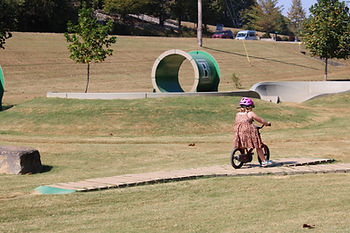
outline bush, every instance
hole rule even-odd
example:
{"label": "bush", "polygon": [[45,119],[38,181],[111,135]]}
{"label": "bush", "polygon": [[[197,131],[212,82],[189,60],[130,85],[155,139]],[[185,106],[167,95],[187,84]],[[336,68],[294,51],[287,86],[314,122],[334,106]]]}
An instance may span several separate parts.
{"label": "bush", "polygon": [[231,78],[234,84],[237,89],[241,89],[242,87],[242,85],[241,85],[239,77],[235,75],[237,74],[233,73],[232,74]]}
{"label": "bush", "polygon": [[296,38],[294,35],[289,35],[289,41],[295,41],[295,37]]}
{"label": "bush", "polygon": [[262,34],[263,35],[259,38],[271,38],[271,37],[269,33],[266,33]]}
{"label": "bush", "polygon": [[277,35],[276,39],[275,37],[276,41],[282,41],[282,37]]}

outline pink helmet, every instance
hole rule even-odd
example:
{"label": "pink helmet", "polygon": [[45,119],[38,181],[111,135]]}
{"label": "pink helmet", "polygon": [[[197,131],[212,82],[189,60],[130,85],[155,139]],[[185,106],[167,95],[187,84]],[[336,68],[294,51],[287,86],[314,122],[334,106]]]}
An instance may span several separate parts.
{"label": "pink helmet", "polygon": [[240,105],[243,106],[250,106],[254,107],[254,102],[252,101],[253,100],[247,97],[243,97],[240,101]]}

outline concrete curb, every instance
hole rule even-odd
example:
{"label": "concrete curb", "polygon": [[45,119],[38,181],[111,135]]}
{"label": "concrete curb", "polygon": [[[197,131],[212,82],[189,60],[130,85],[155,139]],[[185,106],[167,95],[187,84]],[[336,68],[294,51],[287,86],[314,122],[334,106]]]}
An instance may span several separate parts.
{"label": "concrete curb", "polygon": [[241,90],[243,91],[221,92],[175,92],[163,93],[141,92],[119,93],[63,93],[47,92],[47,97],[52,98],[56,98],[79,99],[99,99],[103,100],[122,99],[140,99],[149,98],[172,97],[179,97],[186,96],[184,97],[193,96],[242,96],[256,98],[260,99],[260,95],[257,92],[248,90]]}

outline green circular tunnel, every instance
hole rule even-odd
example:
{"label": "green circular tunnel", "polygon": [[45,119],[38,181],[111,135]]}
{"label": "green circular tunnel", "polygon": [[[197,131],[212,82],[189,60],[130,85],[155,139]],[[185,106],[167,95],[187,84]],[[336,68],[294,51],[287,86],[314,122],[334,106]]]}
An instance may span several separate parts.
{"label": "green circular tunnel", "polygon": [[198,50],[187,53],[181,50],[172,49],[174,50],[169,50],[161,54],[156,60],[152,69],[152,83],[153,87],[156,92],[184,92],[184,91],[179,82],[179,70],[183,62],[187,59],[190,63],[194,71],[193,84],[190,92],[211,92],[218,91],[218,87],[220,80],[219,68],[215,59],[208,53]]}

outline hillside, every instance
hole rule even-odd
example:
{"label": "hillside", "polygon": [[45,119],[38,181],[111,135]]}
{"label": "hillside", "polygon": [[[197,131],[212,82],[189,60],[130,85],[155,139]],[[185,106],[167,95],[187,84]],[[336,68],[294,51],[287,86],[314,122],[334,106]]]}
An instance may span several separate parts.
{"label": "hillside", "polygon": [[[91,79],[89,92],[152,92],[151,71],[155,59],[163,52],[170,49],[180,49],[186,51],[201,49],[209,53],[217,60],[221,74],[220,91],[227,91],[235,89],[231,74],[235,73],[242,83],[243,88],[248,89],[254,84],[261,81],[298,80],[323,80],[324,65],[320,60],[312,58],[300,52],[299,45],[294,43],[280,43],[260,41],[246,41],[245,43],[249,56],[250,63],[248,62],[243,42],[234,40],[226,40],[205,38],[200,49],[195,38],[141,37],[118,36],[117,43],[113,46],[114,55],[102,63],[92,64],[91,69]],[[7,41],[5,50],[0,50],[0,64],[3,69],[5,77],[5,92],[3,104],[15,104],[40,96],[45,96],[47,91],[60,92],[80,92],[84,91],[86,76],[86,66],[76,63],[69,59],[69,54],[63,34],[31,33],[14,33],[13,37]],[[329,79],[349,79],[350,67],[350,61],[340,61],[344,66],[329,66]],[[193,80],[193,69],[186,60],[180,70],[180,82],[185,89],[191,87]]]}

